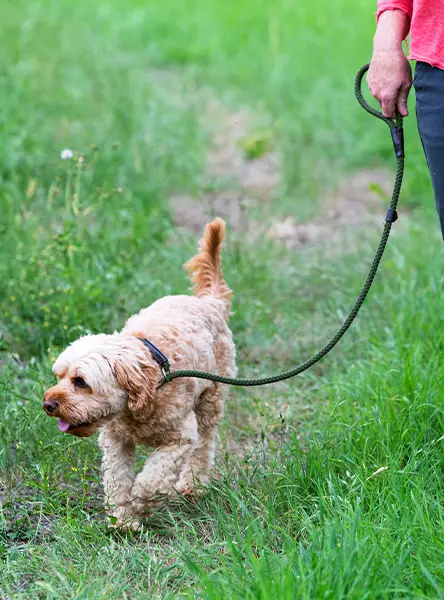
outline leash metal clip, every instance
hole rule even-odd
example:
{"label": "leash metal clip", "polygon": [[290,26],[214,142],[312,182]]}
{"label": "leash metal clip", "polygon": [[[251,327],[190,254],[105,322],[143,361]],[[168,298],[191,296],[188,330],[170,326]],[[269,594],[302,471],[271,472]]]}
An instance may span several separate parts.
{"label": "leash metal clip", "polygon": [[171,373],[170,372],[170,366],[168,358],[151,342],[145,338],[139,338],[147,348],[150,352],[154,360],[156,361],[160,368],[163,376],[166,381],[168,379],[167,374]]}

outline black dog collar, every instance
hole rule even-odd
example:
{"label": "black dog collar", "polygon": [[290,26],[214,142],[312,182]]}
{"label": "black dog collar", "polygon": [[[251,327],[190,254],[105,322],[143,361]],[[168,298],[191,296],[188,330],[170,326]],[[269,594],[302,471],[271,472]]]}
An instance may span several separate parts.
{"label": "black dog collar", "polygon": [[164,377],[166,377],[166,373],[170,372],[170,366],[168,358],[151,342],[145,338],[139,338],[150,352],[153,358],[157,363],[161,369]]}

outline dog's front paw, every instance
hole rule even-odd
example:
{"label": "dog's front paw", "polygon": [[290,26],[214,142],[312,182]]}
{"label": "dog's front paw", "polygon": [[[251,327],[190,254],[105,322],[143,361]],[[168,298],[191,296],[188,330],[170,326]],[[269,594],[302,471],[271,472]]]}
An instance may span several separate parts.
{"label": "dog's front paw", "polygon": [[202,477],[198,479],[193,477],[191,473],[187,473],[180,478],[176,484],[174,488],[176,493],[185,496],[192,498],[196,498],[204,495],[206,491],[206,486],[209,482],[209,477],[206,475],[200,476]]}
{"label": "dog's front paw", "polygon": [[124,530],[139,531],[141,527],[140,519],[125,507],[117,507],[113,512],[108,518],[108,525],[110,528]]}

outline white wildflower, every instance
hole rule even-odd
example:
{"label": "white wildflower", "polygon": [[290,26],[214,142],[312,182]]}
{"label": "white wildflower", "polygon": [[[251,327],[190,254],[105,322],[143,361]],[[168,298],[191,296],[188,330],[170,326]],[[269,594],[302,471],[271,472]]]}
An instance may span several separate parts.
{"label": "white wildflower", "polygon": [[73,151],[69,149],[63,149],[61,153],[61,158],[64,160],[68,160],[73,158]]}

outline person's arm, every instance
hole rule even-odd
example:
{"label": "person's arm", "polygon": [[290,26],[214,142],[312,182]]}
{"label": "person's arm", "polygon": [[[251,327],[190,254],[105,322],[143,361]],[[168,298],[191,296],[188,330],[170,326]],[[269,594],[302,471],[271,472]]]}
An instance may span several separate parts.
{"label": "person's arm", "polygon": [[380,1],[378,5],[378,23],[373,45],[373,54],[367,78],[368,83],[371,93],[378,101],[381,106],[383,114],[388,117],[394,117],[397,109],[404,116],[408,116],[407,99],[412,83],[411,67],[402,49],[402,42],[409,30],[413,0],[398,0],[394,2]]}

